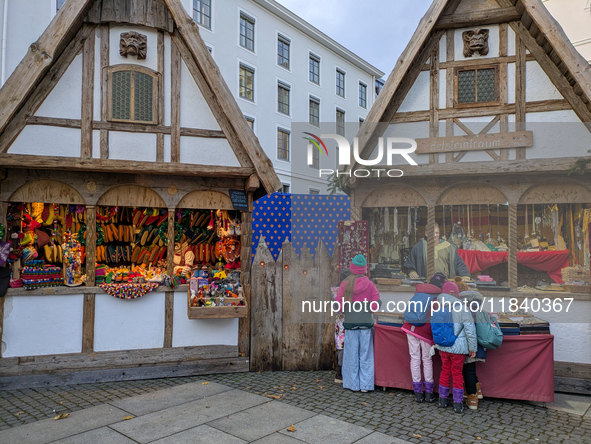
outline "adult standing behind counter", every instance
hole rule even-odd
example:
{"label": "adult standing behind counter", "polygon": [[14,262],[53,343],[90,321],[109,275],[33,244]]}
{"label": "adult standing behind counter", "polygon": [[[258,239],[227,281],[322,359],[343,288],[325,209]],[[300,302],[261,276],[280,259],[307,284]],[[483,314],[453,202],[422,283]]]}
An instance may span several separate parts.
{"label": "adult standing behind counter", "polygon": [[[447,241],[443,241],[439,236],[439,225],[435,223],[434,235],[435,237],[435,272],[440,272],[451,278],[458,276],[469,278],[470,273],[468,268],[462,259],[457,253],[457,247],[453,244]],[[414,279],[427,276],[427,242],[426,238],[422,238],[412,249],[407,259],[403,265],[409,274],[410,278]]]}

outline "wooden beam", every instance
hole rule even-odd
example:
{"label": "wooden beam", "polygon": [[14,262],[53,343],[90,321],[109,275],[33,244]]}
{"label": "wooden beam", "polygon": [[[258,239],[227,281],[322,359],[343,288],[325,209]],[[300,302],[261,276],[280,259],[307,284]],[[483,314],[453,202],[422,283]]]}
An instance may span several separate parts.
{"label": "wooden beam", "polygon": [[[508,103],[508,75],[507,77],[508,67],[507,62],[501,62],[499,65],[499,96],[500,104],[504,105]],[[499,55],[504,58],[508,53],[508,23],[501,23],[499,27]],[[500,132],[508,132],[508,114],[505,113],[500,115]],[[509,150],[500,150],[500,160],[508,160],[509,156]],[[526,54],[526,62],[531,56],[531,54]]]}
{"label": "wooden beam", "polygon": [[468,135],[474,135],[476,134],[462,122],[458,119],[457,118],[453,118],[453,122],[457,125]]}
{"label": "wooden beam", "polygon": [[[525,58],[526,52],[524,43],[516,33],[515,42],[516,61],[515,64],[515,115],[516,131],[520,131],[525,130],[526,112],[526,62]],[[519,160],[525,158],[525,149],[521,148],[515,148],[515,158]]]}
{"label": "wooden beam", "polygon": [[168,225],[167,235],[168,239],[167,250],[167,271],[169,275],[173,275],[174,265],[175,228],[174,224],[175,222],[175,214],[176,210],[173,208],[169,208],[167,221]]}
{"label": "wooden beam", "polygon": [[[430,82],[430,124],[429,131],[430,137],[439,137],[439,45],[435,45],[432,49],[430,59],[431,59]],[[439,163],[439,154],[429,154],[429,163]]]}
{"label": "wooden beam", "polygon": [[166,291],[165,294],[165,318],[164,339],[163,348],[172,348],[173,330],[174,304],[174,291]]}
{"label": "wooden beam", "polygon": [[265,189],[270,193],[277,191],[281,188],[282,184],[274,170],[272,163],[265,153],[258,140],[248,125],[237,103],[222,76],[219,69],[203,41],[195,30],[199,28],[186,11],[180,0],[165,0],[170,10],[182,37],[209,86],[213,92],[223,112],[227,117],[242,145],[248,154]]}
{"label": "wooden beam", "polygon": [[[164,75],[165,56],[164,51],[164,31],[158,31],[157,55],[158,65],[158,70],[161,80]],[[164,101],[164,90],[160,89],[158,97],[158,126],[164,126],[164,114],[165,110]],[[164,134],[160,132],[157,136],[156,161],[160,162],[164,162]],[[160,79],[159,85],[161,88],[163,83]]]}
{"label": "wooden beam", "polygon": [[517,203],[509,203],[508,208],[508,224],[509,238],[507,239],[509,248],[508,255],[508,278],[509,286],[512,290],[516,290],[518,285],[517,266],[517,245],[518,241],[517,236]]}
{"label": "wooden beam", "polygon": [[81,116],[81,157],[86,158],[93,158],[93,129],[94,91],[95,51],[95,38],[96,28],[90,34],[84,42],[82,66],[82,93]]}
{"label": "wooden beam", "polygon": [[231,124],[226,116],[223,112],[213,92],[206,81],[191,53],[177,31],[172,37],[173,41],[175,42],[183,60],[206,101],[211,111],[227,139],[241,166],[254,166],[247,153],[244,149]]}
{"label": "wooden beam", "polygon": [[[100,52],[100,60],[101,68],[100,72],[101,80],[101,103],[100,107],[101,113],[100,118],[101,122],[106,122],[107,116],[107,107],[108,101],[107,97],[108,85],[108,81],[105,69],[110,66],[109,51],[110,27],[108,23],[100,25],[100,37],[101,41]],[[100,159],[109,159],[109,132],[105,129],[100,129]]]}
{"label": "wooden beam", "polygon": [[[561,94],[569,103],[574,111],[582,122],[591,122],[591,111],[589,111],[582,100],[575,92],[573,88],[566,78],[546,53],[543,48],[539,46],[535,39],[529,33],[522,23],[518,22],[511,22],[510,26],[524,43],[527,48],[534,56],[546,74]],[[591,126],[587,125],[587,127],[591,132]],[[529,105],[527,111],[530,112]]]}
{"label": "wooden beam", "polygon": [[95,314],[95,294],[84,294],[83,313],[83,321],[82,344],[82,353],[89,353],[94,351],[94,336]]}
{"label": "wooden beam", "polygon": [[520,19],[521,15],[515,7],[506,7],[508,8],[489,9],[465,13],[460,14],[442,15],[437,21],[434,27],[435,30],[442,29],[472,27],[506,22]]}
{"label": "wooden beam", "polygon": [[0,129],[0,153],[5,153],[24,127],[26,123],[26,119],[34,114],[56,85],[79,52],[83,49],[84,41],[94,29],[92,25],[85,25],[61,54],[56,62],[52,64],[46,76],[44,76],[24,104],[20,104],[16,113],[10,120],[2,125],[3,112],[10,112],[11,105],[3,100],[12,100],[12,93],[7,91],[12,88],[9,84],[17,71],[12,75],[4,86],[0,90],[0,103],[8,105],[0,107],[0,124],[4,130]]}
{"label": "wooden beam", "polygon": [[165,175],[176,175],[187,176],[247,178],[255,172],[254,168],[240,167],[231,167],[211,165],[181,164],[172,164],[168,162],[151,162],[105,159],[82,159],[78,158],[11,154],[0,154],[0,164],[6,167],[36,169],[71,170],[94,172]]}
{"label": "wooden beam", "polygon": [[[240,263],[241,261],[241,283],[243,291],[243,296],[249,309],[249,314],[245,317],[239,318],[239,335],[238,340],[239,352],[239,356],[244,357],[250,357],[250,318],[251,296],[251,267],[252,257],[250,248],[243,248],[241,251]],[[252,241],[252,230],[251,226],[252,218],[252,213],[241,212],[241,245],[251,245]],[[252,192],[248,194],[252,197]]]}
{"label": "wooden beam", "polygon": [[435,274],[435,240],[434,236],[435,224],[435,205],[429,205],[427,209],[427,223],[426,227],[427,239],[427,276],[424,276],[428,279]]}
{"label": "wooden beam", "polygon": [[[515,56],[509,56],[505,55],[505,56],[486,58],[481,58],[462,60],[448,60],[439,63],[439,68],[442,69],[461,67],[461,68],[476,67],[483,65],[488,66],[492,64],[509,63],[515,63]],[[421,69],[421,71],[430,71],[430,63],[425,63]],[[530,54],[526,54],[526,61],[534,61],[535,57]],[[449,30],[450,33],[453,33],[453,30]]]}
{"label": "wooden beam", "polygon": [[[492,116],[500,114],[515,114],[515,104],[503,104],[495,106],[485,107],[464,108],[458,109],[448,108],[439,110],[440,119],[447,119]],[[548,100],[532,102],[527,102],[527,113],[567,110],[573,109],[568,101],[560,99],[561,100]],[[397,113],[390,122],[394,123],[416,122],[423,121],[429,121],[429,111],[415,111],[411,112]]]}
{"label": "wooden beam", "polygon": [[245,186],[245,190],[248,192],[252,192],[257,190],[260,186],[260,182],[257,175],[255,174],[254,174],[250,176],[246,182]]}
{"label": "wooden beam", "polygon": [[[0,90],[0,133],[6,129],[9,122],[23,105],[28,96],[33,93],[36,87],[50,68],[59,57],[71,38],[78,30],[86,13],[92,2],[88,0],[71,0],[62,6],[38,40],[29,47],[27,53]],[[93,30],[94,25],[86,25]]]}
{"label": "wooden beam", "polygon": [[[454,108],[454,73],[453,69],[446,69],[446,108]],[[455,31],[452,29],[446,31],[446,62],[453,62],[455,59],[455,49],[454,45],[455,35]],[[448,118],[446,120],[446,137],[450,137],[454,135],[454,127],[453,120]],[[445,163],[453,162],[454,158],[454,153],[445,153]],[[440,64],[440,69],[443,69]]]}
{"label": "wooden beam", "polygon": [[173,42],[171,45],[171,162],[176,163],[180,162],[180,99],[181,89],[180,85],[181,81],[181,57],[177,45]]}

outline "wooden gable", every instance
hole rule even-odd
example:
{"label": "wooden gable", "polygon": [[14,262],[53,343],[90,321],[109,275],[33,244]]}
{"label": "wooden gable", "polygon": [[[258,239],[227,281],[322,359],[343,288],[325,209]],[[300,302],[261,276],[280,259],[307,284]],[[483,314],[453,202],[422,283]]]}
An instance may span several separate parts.
{"label": "wooden gable", "polygon": [[[391,123],[424,122],[426,134],[417,137],[441,138],[464,133],[471,138],[493,131],[505,132],[510,122],[508,116],[514,117],[516,132],[525,129],[526,113],[557,111],[571,112],[591,130],[591,67],[574,48],[558,24],[547,11],[540,0],[435,0],[419,24],[413,36],[399,59],[357,135],[362,158],[371,158],[377,142]],[[480,106],[462,106],[457,103],[457,70],[487,68],[496,70],[495,99]],[[462,29],[487,28],[491,28],[492,47],[489,54],[467,57],[462,54]],[[515,158],[510,161],[505,150],[485,150],[494,160],[508,163],[497,166],[505,169],[515,167],[538,168],[534,165],[508,164],[525,158],[525,148],[516,148]],[[547,91],[543,99],[526,99],[526,64],[530,76],[536,75]],[[421,165],[417,174],[425,174],[427,170],[457,172],[451,167]],[[464,151],[459,153],[445,153],[445,162],[456,162],[466,155]],[[477,132],[462,121],[466,119],[482,122],[482,130]],[[555,168],[566,170],[573,160],[556,159]],[[438,153],[430,156],[429,164],[440,162]],[[467,168],[477,171],[478,167],[474,165]],[[526,134],[523,146],[528,146]],[[352,160],[351,170],[356,168]],[[513,71],[508,74],[508,65]],[[405,175],[415,173],[409,170]]]}
{"label": "wooden gable", "polygon": [[[251,130],[199,34],[198,27],[186,12],[180,0],[68,0],[36,43],[31,45],[29,51],[0,91],[0,164],[7,167],[54,168],[94,171],[132,172],[244,178],[256,175],[269,193],[279,189],[281,184],[259,142]],[[128,122],[115,119],[111,114],[111,85],[114,72],[127,69],[151,77],[152,111],[147,122]],[[139,31],[147,34],[149,57],[141,61],[119,55],[119,34],[123,31]],[[126,147],[136,144],[138,155],[134,157],[125,156],[131,151]],[[50,140],[61,140],[58,148],[47,148]],[[143,144],[150,155],[142,156]],[[115,152],[115,141],[120,148]]]}

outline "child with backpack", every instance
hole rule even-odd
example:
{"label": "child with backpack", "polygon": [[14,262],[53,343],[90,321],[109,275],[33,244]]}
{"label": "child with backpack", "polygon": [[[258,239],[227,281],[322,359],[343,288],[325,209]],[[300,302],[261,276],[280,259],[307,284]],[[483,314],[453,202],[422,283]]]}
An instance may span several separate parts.
{"label": "child with backpack", "polygon": [[340,303],[340,307],[345,315],[344,325],[345,331],[345,346],[343,356],[342,374],[343,378],[343,387],[355,391],[367,392],[374,389],[374,361],[372,328],[374,323],[372,313],[380,308],[381,302],[378,290],[367,276],[367,262],[364,256],[360,254],[353,258],[350,268],[352,274],[343,281],[339,287],[337,299]]}
{"label": "child with backpack", "polygon": [[[434,344],[431,329],[430,319],[431,303],[435,301],[447,278],[441,273],[436,273],[430,280],[428,284],[417,284],[415,294],[411,300],[405,313],[405,322],[401,329],[407,336],[410,358],[410,364],[414,394],[416,402],[434,402],[436,398],[434,392],[433,366],[431,349]],[[423,370],[425,393],[423,393],[423,384],[421,374],[421,358]]]}
{"label": "child with backpack", "polygon": [[450,390],[453,380],[453,405],[455,413],[463,413],[463,401],[464,387],[463,368],[465,356],[475,357],[477,349],[476,329],[470,312],[464,308],[463,303],[459,298],[459,291],[457,285],[452,282],[447,282],[443,285],[442,292],[438,297],[439,306],[435,308],[431,321],[432,330],[435,346],[439,351],[442,363],[442,368],[439,380],[439,406],[443,408],[447,407]]}

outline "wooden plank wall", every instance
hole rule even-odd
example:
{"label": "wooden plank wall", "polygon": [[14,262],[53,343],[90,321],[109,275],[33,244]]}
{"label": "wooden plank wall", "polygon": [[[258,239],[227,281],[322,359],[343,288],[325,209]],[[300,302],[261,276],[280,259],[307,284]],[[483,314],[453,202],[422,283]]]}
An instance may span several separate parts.
{"label": "wooden plank wall", "polygon": [[251,288],[252,296],[251,309],[251,338],[250,353],[251,371],[264,371],[281,370],[285,371],[331,369],[334,365],[334,319],[329,313],[303,313],[302,304],[305,300],[318,305],[332,300],[330,287],[338,284],[338,254],[331,258],[323,243],[319,242],[314,259],[307,248],[303,248],[300,256],[294,253],[291,243],[285,242],[277,261],[273,259],[262,236],[252,265]]}

